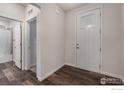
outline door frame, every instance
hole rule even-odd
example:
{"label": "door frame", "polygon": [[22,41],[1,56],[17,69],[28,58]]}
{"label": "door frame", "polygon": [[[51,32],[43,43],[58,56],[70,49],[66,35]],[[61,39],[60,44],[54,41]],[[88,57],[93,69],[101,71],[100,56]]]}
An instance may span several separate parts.
{"label": "door frame", "polygon": [[[27,25],[27,35],[26,33],[27,46],[26,45],[27,49],[26,51],[27,51],[26,57],[27,55],[27,60],[25,66],[25,70],[29,70],[30,68],[30,47],[29,49],[30,45],[29,42],[30,44],[29,38],[30,40],[29,36],[30,38],[30,22],[34,21],[35,19],[36,21],[36,27],[37,25],[37,19],[35,15],[33,18],[27,20],[26,25],[27,23],[26,27]],[[36,49],[36,57],[37,55],[37,47]],[[36,32],[35,33],[37,34],[37,27],[36,28]],[[36,48],[37,46],[37,42],[36,43]],[[36,39],[36,42],[38,40]],[[37,36],[36,34],[36,36],[37,39]],[[37,64],[37,62],[35,63]],[[37,69],[37,65],[36,66]],[[36,60],[37,60],[37,59],[36,58]]]}
{"label": "door frame", "polygon": [[[102,13],[103,15],[103,5],[98,5],[100,6],[93,7],[86,9],[82,10],[82,11],[77,13],[76,16],[75,20],[76,22],[75,27],[76,25],[76,31],[75,36],[76,34],[75,38],[76,36],[75,40],[75,44],[77,44],[77,30],[78,32],[77,24],[77,19],[80,14],[90,12],[88,11],[92,11],[98,9],[99,9],[100,15],[100,30],[99,28],[100,32],[100,49],[101,47],[100,52],[100,62],[99,71],[96,73],[102,73],[103,71],[103,63],[102,65],[103,61],[102,59],[103,55],[103,50],[102,52],[103,48],[102,45],[103,47],[102,39],[103,27],[103,23],[102,25],[103,19],[102,20],[103,16]],[[77,50],[76,46],[78,45],[75,45],[75,52],[76,50],[75,59],[76,59],[75,62],[76,63],[75,66],[78,67],[77,64]]]}
{"label": "door frame", "polygon": [[[22,41],[23,37],[23,25],[22,25],[24,22],[20,20],[8,17],[0,14],[0,17],[12,20],[18,22],[20,22],[20,28],[21,32],[20,37],[20,62],[21,64],[19,69],[23,70],[21,69],[23,69],[23,64],[22,66],[24,59],[23,61],[22,55],[23,57],[24,53],[23,47],[24,49],[23,43],[23,39]],[[13,31],[12,33],[12,49],[13,47]],[[13,60],[13,54],[12,56],[12,62]],[[13,49],[12,50],[13,52]]]}
{"label": "door frame", "polygon": [[40,34],[41,33],[40,28],[41,28],[40,25],[40,8],[39,11],[36,16],[35,16],[31,18],[26,20],[24,26],[25,24],[25,41],[24,39],[25,43],[25,59],[24,57],[25,60],[23,64],[24,68],[24,70],[28,70],[29,69],[28,62],[28,45],[27,47],[28,43],[27,38],[29,37],[27,37],[29,33],[28,33],[27,29],[28,31],[29,29],[28,25],[29,26],[28,22],[32,20],[34,18],[36,18],[36,29],[37,27],[36,32],[36,76],[39,81],[41,81],[42,77],[41,76],[41,40],[42,42]]}

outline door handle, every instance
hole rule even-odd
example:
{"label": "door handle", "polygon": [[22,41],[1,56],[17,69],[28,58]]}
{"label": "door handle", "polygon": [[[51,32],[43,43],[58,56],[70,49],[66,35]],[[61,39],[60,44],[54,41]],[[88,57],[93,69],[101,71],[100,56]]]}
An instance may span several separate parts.
{"label": "door handle", "polygon": [[77,49],[81,47],[80,46],[79,42],[77,42],[76,47]]}

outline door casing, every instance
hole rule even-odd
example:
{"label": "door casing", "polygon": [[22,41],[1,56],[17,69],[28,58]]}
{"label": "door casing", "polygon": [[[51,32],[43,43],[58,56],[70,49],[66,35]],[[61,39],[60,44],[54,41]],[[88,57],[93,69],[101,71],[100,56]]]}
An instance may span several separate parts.
{"label": "door casing", "polygon": [[[27,51],[26,49],[27,53],[26,55],[27,57],[26,65],[27,63],[26,67],[26,70],[30,69],[30,22],[34,21],[35,19],[36,21],[37,22],[37,21],[36,17],[34,17],[32,18],[28,20],[27,19],[26,25],[27,23],[26,27],[27,25],[27,33],[26,38],[27,44],[26,48],[27,46]],[[37,24],[38,23],[36,23],[36,24]],[[37,34],[37,31],[36,32]],[[37,36],[36,37],[37,39]],[[36,45],[37,47],[37,44]],[[36,50],[36,52],[37,52],[37,51]],[[37,66],[36,67],[37,69]]]}
{"label": "door casing", "polygon": [[40,10],[37,15],[30,19],[26,20],[25,23],[25,41],[24,39],[25,43],[25,50],[24,48],[25,52],[25,60],[23,64],[24,68],[24,70],[28,70],[30,68],[28,64],[29,63],[28,60],[29,57],[28,52],[29,54],[28,49],[29,51],[28,46],[28,36],[29,32],[28,34],[29,28],[29,23],[28,22],[32,20],[33,20],[33,18],[36,18],[36,76],[40,82],[42,79],[41,72],[42,74],[41,69],[41,63],[42,65],[41,61],[42,63],[41,58],[41,40],[42,42],[40,34],[41,33],[40,28],[41,28],[40,23]]}

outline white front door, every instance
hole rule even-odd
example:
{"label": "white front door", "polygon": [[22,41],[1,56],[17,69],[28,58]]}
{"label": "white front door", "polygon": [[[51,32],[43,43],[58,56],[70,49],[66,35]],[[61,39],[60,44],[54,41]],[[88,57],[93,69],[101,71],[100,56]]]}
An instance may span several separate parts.
{"label": "white front door", "polygon": [[20,22],[16,22],[16,23],[13,29],[13,61],[14,61],[16,66],[19,68],[21,68],[21,23]]}
{"label": "white front door", "polygon": [[91,71],[98,72],[99,72],[100,60],[100,13],[99,9],[95,9],[97,10],[94,10],[87,12],[81,14],[77,16],[77,67]]}

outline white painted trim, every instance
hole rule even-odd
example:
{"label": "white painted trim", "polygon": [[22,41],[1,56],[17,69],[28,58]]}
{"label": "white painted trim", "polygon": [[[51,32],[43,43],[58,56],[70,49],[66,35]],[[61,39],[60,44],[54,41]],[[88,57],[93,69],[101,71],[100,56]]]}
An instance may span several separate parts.
{"label": "white painted trim", "polygon": [[45,79],[40,78],[42,77],[37,75],[38,82],[39,81],[43,81]]}
{"label": "white painted trim", "polygon": [[28,46],[29,48],[28,43],[28,36],[29,32],[28,34],[29,30],[29,27],[28,22],[25,22],[25,41],[24,39],[25,43],[24,45],[25,47],[25,64],[24,62],[25,67],[24,65],[24,70],[28,70],[29,69],[28,62],[29,58],[28,60],[29,53],[28,52]]}
{"label": "white painted trim", "polygon": [[120,75],[107,72],[103,71],[102,71],[101,75],[102,74],[110,76],[121,79],[124,84],[124,78]]}
{"label": "white painted trim", "polygon": [[[25,48],[26,46],[25,51],[26,54],[25,59],[26,59],[25,64],[25,69],[28,70],[30,69],[30,56],[29,43],[29,39],[30,29],[30,25],[29,27],[30,22],[32,22],[35,18],[36,22],[37,22],[37,19],[35,15],[34,17],[28,20],[27,19],[26,26],[26,32],[25,30],[26,34],[25,39],[26,37],[25,42],[26,40],[25,44]],[[37,51],[38,51],[36,47],[36,56],[37,58]],[[36,32],[36,39],[37,37],[37,30]],[[36,41],[37,42],[37,38]],[[37,47],[37,43],[36,44]],[[37,60],[38,59],[36,59],[36,60]],[[37,65],[37,62],[36,63]],[[37,23],[36,23],[36,24],[37,24]]]}
{"label": "white painted trim", "polygon": [[[117,78],[119,78],[123,81],[121,82],[124,82],[124,78],[120,75],[115,74],[103,71],[101,71],[103,72],[99,74],[102,74],[110,76]],[[77,66],[70,64],[66,63],[65,65],[66,65],[78,68]]]}
{"label": "white painted trim", "polygon": [[123,79],[121,80],[124,81],[124,80],[121,76],[121,75],[111,73],[103,71],[101,74],[107,75],[110,76],[117,78]]}
{"label": "white painted trim", "polygon": [[51,71],[45,75],[41,77],[42,76],[37,76],[38,80],[41,81],[42,81],[51,75],[58,70],[64,66],[64,64],[61,65],[57,68]]}
{"label": "white painted trim", "polygon": [[65,65],[72,66],[72,67],[76,67],[76,65],[75,64],[65,63]]}
{"label": "white painted trim", "polygon": [[120,74],[120,80],[121,78],[123,85],[124,83],[124,79]]}
{"label": "white painted trim", "polygon": [[101,31],[100,38],[101,40],[100,41],[101,53],[101,59],[100,57],[101,63],[100,61],[101,68],[99,73],[102,73],[103,67],[103,50],[102,52],[103,48],[103,38],[102,40],[103,36],[103,5],[99,7],[100,13],[101,14],[100,19],[100,27]]}
{"label": "white painted trim", "polygon": [[41,54],[42,56],[41,51],[42,53],[41,48],[42,50],[41,42],[42,44],[41,35],[41,31],[42,33],[41,28],[41,12],[39,9],[39,11],[36,18],[37,20],[37,29],[36,36],[37,34],[36,41],[36,45],[37,43],[36,48],[36,56],[37,54],[36,58],[37,56],[36,61],[36,71],[38,79],[42,78],[42,74],[41,76],[42,70],[41,71],[42,66],[41,68],[42,64],[42,58]]}
{"label": "white painted trim", "polygon": [[21,41],[22,45],[22,51],[21,49],[22,53],[22,70],[25,70],[25,24],[26,23],[22,22],[22,43]]}
{"label": "white painted trim", "polygon": [[3,55],[5,56],[1,56],[0,59],[0,63],[4,63],[12,61],[12,55]]}
{"label": "white painted trim", "polygon": [[40,35],[41,31],[40,32],[41,28],[40,30],[41,27],[40,20],[41,22],[40,18],[41,20],[40,15],[41,17],[40,13],[41,15],[40,11],[41,10],[39,10],[37,15],[29,19],[26,19],[25,24],[25,68],[23,69],[27,70],[31,68],[28,66],[28,60],[29,62],[28,55],[28,44],[29,46],[27,39],[28,37],[26,36],[30,33],[26,33],[28,32],[30,28],[29,27],[29,23],[28,22],[32,21],[35,17],[37,21],[36,20],[37,24],[36,22],[37,25],[36,38],[36,58],[37,56],[36,61],[36,75],[38,78],[39,80],[41,77],[41,68],[42,64],[41,61],[42,63],[41,58],[41,40],[42,42],[41,37],[41,33]]}
{"label": "white painted trim", "polygon": [[20,69],[22,69],[20,63],[14,62],[17,68],[18,67]]}
{"label": "white painted trim", "polygon": [[121,78],[123,85],[124,83],[124,78],[122,76]]}
{"label": "white painted trim", "polygon": [[76,14],[75,19],[75,66],[77,66],[77,47],[76,49],[77,45],[77,32],[78,34],[77,30],[78,32],[77,27],[77,18],[78,14]]}

